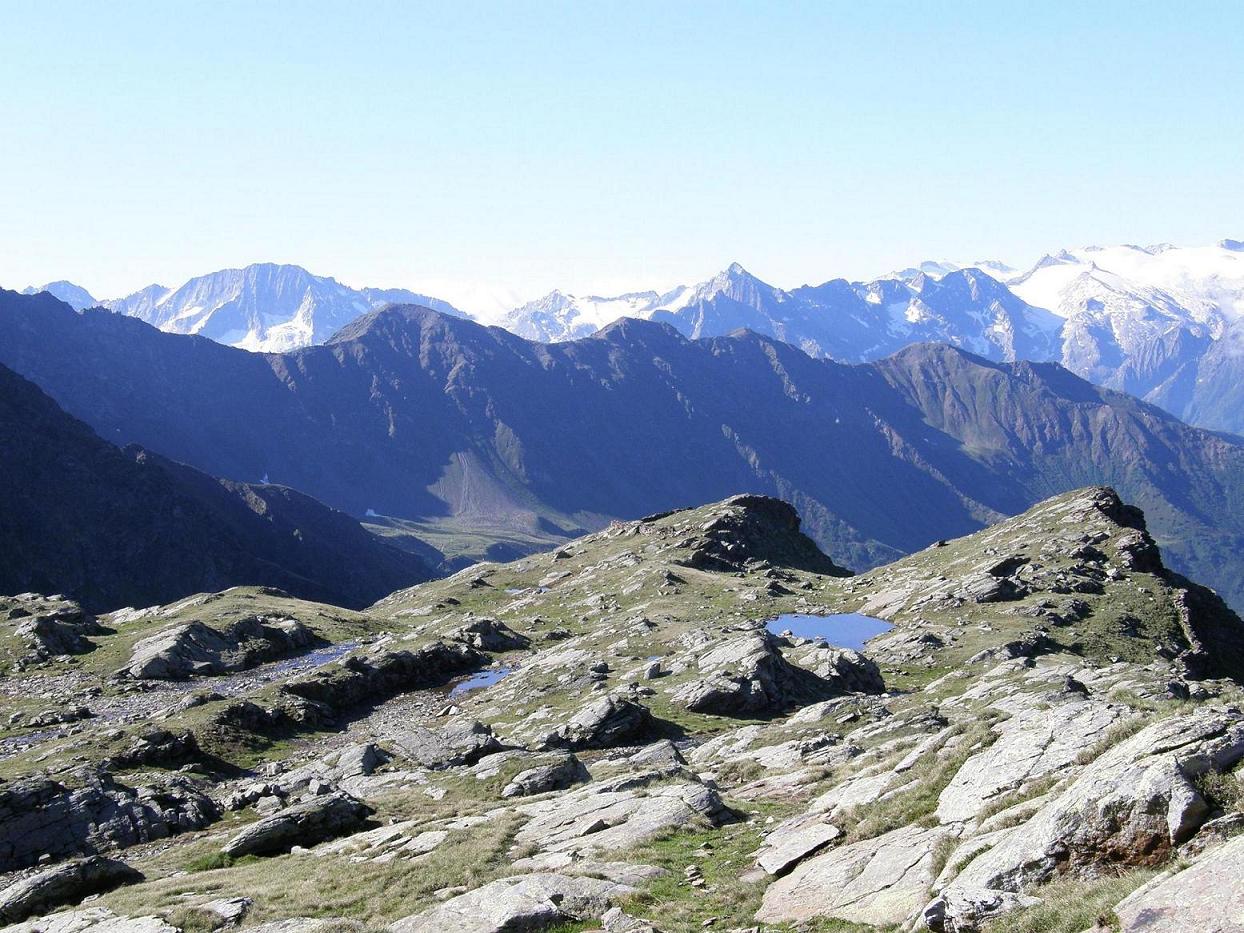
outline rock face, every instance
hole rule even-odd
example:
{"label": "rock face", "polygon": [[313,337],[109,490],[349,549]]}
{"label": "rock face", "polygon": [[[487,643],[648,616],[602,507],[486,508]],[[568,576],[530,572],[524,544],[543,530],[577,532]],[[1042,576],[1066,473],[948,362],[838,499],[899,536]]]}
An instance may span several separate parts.
{"label": "rock face", "polygon": [[214,802],[186,780],[172,776],[137,791],[118,783],[105,774],[85,776],[83,785],[75,789],[44,778],[33,778],[0,786],[0,872],[35,865],[41,856],[50,855],[55,858],[96,853],[111,847],[124,847],[204,827],[220,817]]}
{"label": "rock face", "polygon": [[1106,865],[1129,866],[1158,864],[1176,847],[1191,837],[1211,811],[1193,781],[1200,774],[1228,769],[1244,757],[1244,719],[1236,712],[1204,710],[1190,715],[1172,717],[1153,724],[1101,755],[1064,791],[1042,806],[1026,823],[1005,832],[1000,841],[968,863],[944,893],[951,896],[979,891],[1019,892],[1058,876],[1097,877]]}
{"label": "rock face", "polygon": [[129,664],[120,673],[138,679],[181,680],[193,675],[216,675],[249,668],[259,663],[288,655],[321,642],[314,632],[295,619],[255,617],[240,620],[222,632],[197,621],[172,627],[136,642]]}
{"label": "rock face", "polygon": [[767,923],[797,922],[819,917],[837,918],[851,922],[881,925],[902,923],[917,912],[926,901],[933,878],[933,847],[946,834],[944,830],[907,826],[876,838],[838,847],[801,863],[789,874],[770,884],[755,919]]}
{"label": "rock face", "polygon": [[274,815],[260,820],[244,829],[225,844],[222,850],[224,854],[234,857],[252,854],[265,855],[288,851],[294,845],[310,845],[340,836],[358,829],[372,811],[358,800],[344,793],[335,793],[297,803]]}
{"label": "rock face", "polygon": [[31,916],[48,912],[57,907],[76,904],[89,895],[99,893],[121,885],[142,881],[143,875],[121,861],[97,857],[92,857],[65,863],[27,878],[0,891],[0,922],[17,923]]}
{"label": "rock face", "polygon": [[1206,852],[1184,870],[1160,876],[1131,894],[1113,909],[1123,933],[1184,933],[1189,930],[1210,933],[1231,933],[1244,929],[1244,836],[1237,837]]}
{"label": "rock face", "polygon": [[499,880],[451,899],[445,903],[398,921],[388,927],[392,933],[444,933],[451,930],[457,933],[514,933],[539,930],[558,924],[597,918],[608,909],[612,900],[633,892],[633,888],[605,880],[548,873],[534,873]]}
{"label": "rock face", "polygon": [[645,732],[652,720],[649,710],[643,705],[628,699],[608,695],[592,703],[577,713],[564,724],[546,735],[540,744],[545,748],[583,749],[608,747],[635,741]]}
{"label": "rock face", "polygon": [[671,697],[690,711],[728,715],[762,714],[786,711],[841,694],[841,687],[787,661],[778,648],[778,640],[766,631],[755,631],[714,648],[697,658],[696,665],[704,676],[681,687]]}

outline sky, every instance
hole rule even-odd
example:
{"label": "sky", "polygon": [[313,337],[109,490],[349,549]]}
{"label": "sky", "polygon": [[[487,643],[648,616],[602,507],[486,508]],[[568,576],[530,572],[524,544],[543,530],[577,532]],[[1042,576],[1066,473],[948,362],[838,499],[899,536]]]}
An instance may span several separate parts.
{"label": "sky", "polygon": [[771,284],[789,287],[836,277],[864,278],[931,258],[1031,262],[1047,251],[1092,244],[1173,242],[1193,246],[1244,235],[1244,3],[643,2],[368,3],[298,2],[0,2],[0,285],[19,288],[65,277],[103,298],[255,261],[293,262],[355,286],[411,287],[467,305],[532,298],[554,288],[597,295],[700,281],[736,260]]}

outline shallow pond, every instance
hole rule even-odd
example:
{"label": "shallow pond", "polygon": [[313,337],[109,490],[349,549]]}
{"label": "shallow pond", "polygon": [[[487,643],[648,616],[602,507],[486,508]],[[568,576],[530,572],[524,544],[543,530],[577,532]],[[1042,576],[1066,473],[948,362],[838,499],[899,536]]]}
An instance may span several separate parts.
{"label": "shallow pond", "polygon": [[888,631],[892,627],[890,623],[858,613],[841,613],[826,615],[784,614],[766,623],[766,627],[771,633],[778,634],[789,631],[795,636],[803,638],[822,638],[832,645],[859,650],[867,640]]}
{"label": "shallow pond", "polygon": [[512,672],[513,668],[503,667],[501,668],[483,670],[461,681],[452,687],[449,694],[450,697],[458,696],[471,691],[494,685]]}

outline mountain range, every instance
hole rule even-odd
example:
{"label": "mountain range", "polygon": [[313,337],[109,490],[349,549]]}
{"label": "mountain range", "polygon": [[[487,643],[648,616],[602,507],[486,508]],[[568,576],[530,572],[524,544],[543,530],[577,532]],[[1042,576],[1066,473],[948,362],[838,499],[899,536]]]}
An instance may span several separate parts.
{"label": "mountain range", "polygon": [[99,301],[83,288],[64,281],[25,290],[26,295],[45,290],[78,310],[98,306],[142,320],[171,333],[200,334],[222,343],[251,350],[275,352],[321,343],[350,321],[367,312],[390,303],[414,303],[452,314],[460,314],[450,303],[403,289],[364,288],[352,289],[329,277],[315,275],[298,266],[261,263],[238,269],[227,269],[190,279],[176,289],[153,284],[122,298]]}
{"label": "mountain range", "polygon": [[7,291],[0,294],[0,358],[111,442],[136,443],[215,476],[288,485],[355,516],[472,517],[527,523],[547,533],[567,535],[608,522],[747,491],[777,494],[797,504],[810,534],[850,567],[864,568],[996,521],[1058,491],[1107,482],[1144,509],[1174,568],[1206,581],[1236,605],[1244,604],[1244,442],[1188,426],[1156,407],[1091,384],[1053,363],[999,363],[944,344],[915,344],[876,362],[850,365],[810,356],[792,345],[752,332],[690,340],[669,323],[624,319],[585,339],[546,345],[424,308],[395,305],[355,320],[324,345],[275,355],[247,353],[198,337],[163,333],[134,319],[99,310],[80,313],[48,296],[25,297]]}
{"label": "mountain range", "polygon": [[[1225,239],[1213,247],[1134,246],[1094,247],[1048,254],[1026,272],[990,259],[966,267],[947,260],[929,261],[866,283],[837,279],[787,290],[764,283],[736,263],[706,282],[665,291],[637,291],[615,296],[577,296],[557,291],[488,320],[532,341],[557,342],[587,337],[622,316],[665,321],[692,338],[722,336],[742,327],[794,344],[809,354],[847,362],[875,361],[916,342],[941,341],[996,361],[1056,361],[1090,381],[1137,395],[1196,425],[1244,434],[1244,244]],[[154,285],[119,300],[96,302],[84,289],[65,281],[43,287],[78,310],[98,304],[172,332],[200,334],[245,349],[277,352],[322,343],[355,318],[389,303],[423,305],[451,314],[461,314],[448,303],[400,289],[352,289],[297,267],[266,264],[202,275],[173,290]]]}

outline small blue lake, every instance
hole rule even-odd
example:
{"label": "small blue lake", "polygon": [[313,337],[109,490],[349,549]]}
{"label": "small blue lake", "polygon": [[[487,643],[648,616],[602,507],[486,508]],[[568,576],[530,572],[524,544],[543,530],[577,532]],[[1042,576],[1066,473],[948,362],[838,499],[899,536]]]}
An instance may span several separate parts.
{"label": "small blue lake", "polygon": [[500,668],[484,670],[470,676],[453,686],[449,693],[450,697],[458,696],[469,692],[487,687],[495,684],[512,672],[513,668],[504,667]]}
{"label": "small blue lake", "polygon": [[858,650],[862,649],[866,641],[891,629],[892,625],[884,621],[858,613],[842,613],[826,615],[784,614],[766,623],[767,631],[779,635],[788,630],[795,636],[808,639],[821,638],[834,646]]}

